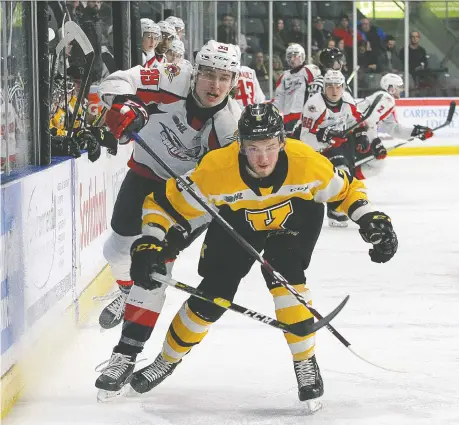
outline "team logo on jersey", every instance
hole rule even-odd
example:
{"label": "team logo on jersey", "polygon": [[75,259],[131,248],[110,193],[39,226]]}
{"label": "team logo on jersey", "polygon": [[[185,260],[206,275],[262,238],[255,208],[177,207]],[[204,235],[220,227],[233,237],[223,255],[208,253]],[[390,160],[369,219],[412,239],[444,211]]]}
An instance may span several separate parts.
{"label": "team logo on jersey", "polygon": [[187,128],[180,120],[175,114],[174,116],[173,114],[172,119],[176,125],[181,134],[183,134],[187,129]]}
{"label": "team logo on jersey", "polygon": [[245,216],[246,220],[254,231],[270,231],[284,229],[286,228],[284,226],[288,218],[293,212],[293,207],[291,201],[287,201],[267,208],[262,210],[245,210]]}
{"label": "team logo on jersey", "polygon": [[163,129],[160,133],[161,140],[166,147],[169,154],[173,157],[182,161],[197,161],[199,157],[201,146],[196,146],[192,148],[188,148],[181,142],[179,138],[174,131],[163,124],[164,123],[159,122]]}
{"label": "team logo on jersey", "polygon": [[172,82],[173,78],[176,77],[180,74],[180,68],[178,65],[174,64],[169,64],[165,67],[164,71],[166,75],[167,75],[170,82]]}

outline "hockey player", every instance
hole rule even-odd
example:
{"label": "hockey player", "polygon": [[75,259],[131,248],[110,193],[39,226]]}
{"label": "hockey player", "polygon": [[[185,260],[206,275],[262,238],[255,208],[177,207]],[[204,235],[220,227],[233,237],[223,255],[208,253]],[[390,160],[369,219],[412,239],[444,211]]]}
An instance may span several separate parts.
{"label": "hockey player", "polygon": [[165,21],[173,25],[176,31],[178,40],[182,40],[184,38],[185,32],[185,26],[184,22],[181,18],[173,16],[169,16]]}
{"label": "hockey player", "polygon": [[[207,151],[221,147],[233,141],[240,112],[237,102],[227,96],[237,83],[240,67],[234,46],[210,40],[198,53],[194,68],[171,64],[160,64],[158,68],[149,69],[138,66],[126,71],[117,71],[102,82],[99,89],[99,97],[110,109],[106,116],[106,123],[121,144],[129,142],[131,131],[139,131],[158,155],[179,174],[191,169]],[[113,230],[104,247],[104,254],[121,291],[114,301],[102,311],[99,321],[102,328],[111,328],[121,322],[127,296],[133,283],[129,275],[130,259],[129,251],[133,242],[141,233],[142,206],[145,196],[152,192],[158,197],[164,197],[165,183],[169,176],[143,149],[135,145],[133,154],[128,164],[130,168],[120,189],[114,208],[111,224]],[[136,325],[130,322],[131,316],[127,313],[122,339],[136,340]],[[156,294],[154,320],[145,328],[151,332],[164,304],[164,294]],[[143,344],[147,338],[142,334],[139,344]],[[177,235],[177,242],[183,243],[183,238]]]}
{"label": "hockey player", "polygon": [[291,44],[286,51],[286,60],[291,69],[285,72],[276,84],[276,89],[273,103],[284,116],[285,129],[288,135],[292,133],[298,122],[301,118],[301,114],[308,95],[309,85],[313,80],[315,76],[305,63],[305,50],[300,44]]}
{"label": "hockey player", "polygon": [[184,59],[185,50],[183,42],[178,39],[176,39],[172,41],[170,49],[166,52],[166,58],[168,63],[173,63],[178,64],[185,61],[186,63],[187,61],[189,65],[192,65],[188,61]]}
{"label": "hockey player", "polygon": [[153,20],[146,18],[141,18],[142,44],[142,64],[144,65],[151,59],[155,56],[155,50],[162,36],[161,31],[159,25],[155,24]]}
{"label": "hockey player", "polygon": [[[283,119],[272,103],[248,105],[243,111],[238,127],[239,141],[217,151],[210,152],[186,178],[196,192],[218,208],[222,217],[258,251],[264,250],[264,257],[278,271],[310,302],[304,270],[308,268],[313,251],[321,230],[324,212],[323,201],[335,201],[360,227],[360,232],[364,240],[374,244],[369,252],[372,262],[383,263],[389,261],[396,252],[398,243],[389,216],[370,207],[362,182],[352,179],[345,171],[335,169],[327,159],[302,142],[291,139],[285,140]],[[96,383],[96,387],[105,389],[118,388],[128,382],[137,393],[144,393],[151,390],[171,374],[187,353],[205,337],[211,325],[221,317],[225,309],[192,296],[184,304],[172,321],[161,352],[152,364],[132,374],[137,356],[142,349],[139,345],[120,344]],[[145,200],[143,216],[143,236],[134,242],[131,249],[132,260],[131,275],[136,283],[137,316],[148,314],[148,301],[152,294],[162,290],[161,284],[152,277],[153,272],[164,274],[164,237],[173,222],[186,224],[189,217],[200,217],[206,211],[185,191],[181,191],[174,178],[167,181],[166,197],[160,199],[150,194]],[[243,277],[249,272],[254,261],[222,227],[218,222],[212,221],[206,235],[199,264],[199,273],[203,278],[198,289],[232,301]],[[301,401],[316,399],[324,393],[322,378],[315,354],[314,334],[299,337],[286,333],[285,337],[291,352]],[[277,319],[290,324],[313,321],[313,315],[263,269],[262,273],[274,300]]]}
{"label": "hockey player", "polygon": [[236,89],[236,93],[235,98],[241,107],[242,108],[250,104],[259,103],[265,103],[265,96],[261,88],[258,80],[256,76],[255,70],[246,66],[241,66],[241,72],[238,85]]}
{"label": "hockey player", "polygon": [[354,176],[359,179],[363,179],[377,175],[382,171],[385,163],[383,160],[387,155],[387,151],[378,135],[378,126],[381,132],[386,133],[396,138],[407,139],[414,137],[425,140],[433,136],[433,131],[428,127],[417,125],[412,128],[405,127],[397,122],[395,110],[395,99],[399,99],[401,94],[404,90],[404,85],[403,80],[399,75],[390,73],[382,77],[380,83],[382,90],[376,92],[356,105],[359,111],[364,112],[369,106],[373,104],[375,99],[378,95],[382,94],[383,96],[375,108],[373,113],[365,122],[368,127],[367,132],[371,145],[370,152],[366,153],[355,152],[355,161],[361,160],[369,155],[373,155],[375,159],[360,166],[355,167],[354,172]]}
{"label": "hockey player", "polygon": [[[321,152],[332,162],[335,167],[349,171],[353,168],[353,146],[344,139],[335,136],[341,131],[361,120],[361,115],[358,111],[354,99],[345,91],[345,80],[343,74],[337,70],[330,70],[325,73],[323,80],[324,87],[323,92],[317,93],[307,100],[302,115],[302,127],[300,139],[309,145],[317,151]],[[336,211],[333,204],[328,204],[327,215],[329,219],[329,225],[333,227],[347,227],[348,217],[342,212]],[[369,141],[363,127],[354,131],[355,145],[356,150],[363,153],[368,152],[369,148]]]}
{"label": "hockey player", "polygon": [[159,43],[156,46],[155,51],[155,55],[151,57],[148,61],[144,63],[144,67],[149,68],[155,68],[161,63],[165,62],[166,58],[165,54],[170,48],[173,41],[177,38],[177,34],[174,27],[169,23],[165,21],[160,21],[157,25],[159,26],[161,34]]}

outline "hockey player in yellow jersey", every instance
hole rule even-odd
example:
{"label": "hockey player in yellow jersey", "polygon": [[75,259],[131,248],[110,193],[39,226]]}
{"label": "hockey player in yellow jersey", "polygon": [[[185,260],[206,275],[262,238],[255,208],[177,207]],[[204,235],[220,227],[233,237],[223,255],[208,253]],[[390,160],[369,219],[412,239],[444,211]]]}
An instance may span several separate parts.
{"label": "hockey player in yellow jersey", "polygon": [[[282,118],[273,104],[257,104],[246,106],[238,123],[238,141],[218,150],[209,152],[195,169],[186,174],[186,179],[198,194],[217,207],[221,216],[259,252],[264,250],[264,257],[309,303],[311,299],[304,272],[308,267],[324,218],[324,202],[335,201],[341,203],[339,208],[360,225],[360,232],[364,240],[373,244],[370,254],[372,261],[383,263],[391,259],[397,249],[397,239],[389,217],[385,214],[374,210],[368,202],[364,184],[348,175],[345,171],[335,169],[327,159],[302,142],[285,138]],[[134,242],[131,249],[131,278],[136,282],[130,293],[132,313],[138,316],[148,315],[148,299],[162,285],[151,276],[153,272],[165,274],[163,251],[165,234],[176,222],[190,230],[189,220],[204,215],[204,209],[185,191],[181,191],[174,179],[168,179],[166,187],[166,196],[158,200],[150,194],[145,201],[143,211],[143,236]],[[124,360],[112,366],[98,379],[129,382],[136,392],[143,393],[152,389],[170,375],[188,352],[205,337],[210,326],[222,316],[225,309],[192,296],[185,302],[171,323],[161,352],[152,364],[132,374],[139,349],[118,346],[118,351],[124,355]],[[202,291],[232,301],[241,280],[249,271],[255,260],[214,220],[209,226],[202,249],[198,272],[204,278],[199,286]],[[285,337],[291,351],[301,401],[315,399],[323,395],[323,384],[315,354],[314,335],[299,337],[286,332]],[[312,321],[313,315],[262,269],[263,276],[274,300],[277,319],[289,324]]]}

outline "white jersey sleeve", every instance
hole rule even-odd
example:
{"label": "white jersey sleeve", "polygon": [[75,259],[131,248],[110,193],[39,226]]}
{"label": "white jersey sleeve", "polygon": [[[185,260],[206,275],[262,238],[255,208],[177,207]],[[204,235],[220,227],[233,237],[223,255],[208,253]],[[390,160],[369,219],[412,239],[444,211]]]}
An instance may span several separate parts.
{"label": "white jersey sleeve", "polygon": [[324,147],[317,141],[316,132],[323,123],[326,115],[326,106],[320,93],[317,93],[316,95],[308,99],[304,107],[302,118],[300,140],[307,144],[317,151]]}
{"label": "white jersey sleeve", "polygon": [[285,86],[284,82],[285,72],[279,79],[277,83],[276,84],[276,88],[274,98],[272,103],[279,111],[282,115],[284,113],[285,99]]}

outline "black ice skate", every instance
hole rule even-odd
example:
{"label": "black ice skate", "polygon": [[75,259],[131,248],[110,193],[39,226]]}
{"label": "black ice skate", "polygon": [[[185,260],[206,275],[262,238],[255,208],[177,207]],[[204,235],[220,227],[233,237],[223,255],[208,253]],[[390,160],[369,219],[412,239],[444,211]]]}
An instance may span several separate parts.
{"label": "black ice skate", "polygon": [[323,395],[324,391],[323,382],[315,356],[310,357],[312,358],[300,361],[294,361],[294,368],[298,384],[298,396],[301,401],[307,401],[310,413],[313,413],[322,407],[320,401],[314,400]]}
{"label": "black ice skate", "polygon": [[348,227],[348,220],[349,220],[346,214],[327,208],[327,215],[330,228],[331,227]]}
{"label": "black ice skate", "polygon": [[151,390],[162,382],[170,375],[171,375],[181,360],[176,363],[170,363],[164,359],[161,353],[160,353],[152,364],[134,373],[130,384],[134,391],[138,393],[144,393]]}
{"label": "black ice skate", "polygon": [[113,353],[110,359],[102,363],[95,368],[96,372],[102,372],[95,382],[95,386],[99,389],[97,397],[98,401],[104,402],[111,398],[115,397],[123,392],[123,387],[130,382],[134,370],[136,355],[131,356],[118,353]]}
{"label": "black ice skate", "polygon": [[99,323],[102,328],[107,329],[113,328],[122,322],[127,298],[129,293],[129,288],[127,292],[125,292],[122,290],[116,293],[116,298],[106,307],[102,311],[99,317]]}

